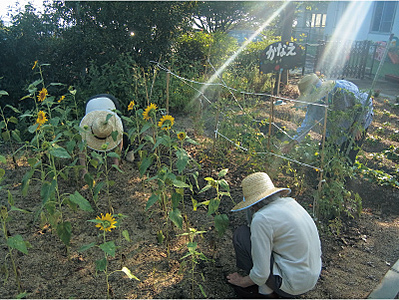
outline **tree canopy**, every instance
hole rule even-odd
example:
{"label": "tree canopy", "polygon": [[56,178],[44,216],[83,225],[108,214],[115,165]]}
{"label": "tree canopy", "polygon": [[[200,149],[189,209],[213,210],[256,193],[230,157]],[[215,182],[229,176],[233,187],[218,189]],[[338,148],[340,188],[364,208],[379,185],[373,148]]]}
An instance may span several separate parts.
{"label": "tree canopy", "polygon": [[[202,66],[209,54],[216,55],[221,59],[226,56],[223,52],[233,51],[234,47],[230,45],[232,41],[225,35],[233,29],[252,29],[262,23],[271,13],[279,3],[235,1],[229,3],[214,1],[66,1],[45,1],[45,8],[43,12],[37,12],[30,4],[13,15],[10,27],[0,23],[0,57],[2,61],[0,68],[0,89],[5,90],[16,98],[22,98],[26,93],[27,87],[33,78],[32,67],[35,61],[48,64],[44,75],[47,82],[61,82],[69,85],[90,84],[89,79],[99,72],[103,74],[113,65],[120,65],[123,61],[135,64],[137,68],[149,69],[152,61],[172,61],[176,55],[184,59],[198,59]],[[124,70],[130,75],[132,66],[125,65]],[[103,85],[111,80],[102,80]],[[118,72],[111,71],[116,77]]]}

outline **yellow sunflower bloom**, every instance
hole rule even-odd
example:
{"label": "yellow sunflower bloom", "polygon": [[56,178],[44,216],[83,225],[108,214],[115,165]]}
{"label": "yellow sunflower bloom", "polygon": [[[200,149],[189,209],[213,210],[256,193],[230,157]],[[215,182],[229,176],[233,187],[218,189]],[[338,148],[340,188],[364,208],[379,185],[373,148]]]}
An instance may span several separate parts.
{"label": "yellow sunflower bloom", "polygon": [[63,97],[62,95],[58,101],[58,103],[62,102],[65,98],[65,95],[63,95]]}
{"label": "yellow sunflower bloom", "polygon": [[186,138],[186,133],[184,132],[179,132],[177,135],[178,139],[182,141]]}
{"label": "yellow sunflower bloom", "polygon": [[39,93],[38,97],[38,101],[40,102],[44,101],[48,94],[48,92],[46,88],[43,88]]}
{"label": "yellow sunflower bloom", "polygon": [[174,117],[173,117],[170,115],[166,115],[162,117],[158,123],[158,127],[159,127],[163,130],[170,130],[174,123]]}
{"label": "yellow sunflower bloom", "polygon": [[35,69],[38,63],[37,59],[34,63],[33,68],[32,66],[32,70]]}
{"label": "yellow sunflower bloom", "polygon": [[145,110],[142,115],[143,115],[144,120],[148,120],[152,118],[155,118],[155,115],[157,107],[155,104],[151,103]]}
{"label": "yellow sunflower bloom", "polygon": [[39,111],[38,114],[37,121],[36,119],[36,124],[40,124],[39,125],[36,130],[40,129],[41,125],[42,125],[49,120],[46,117],[46,113],[42,111]]}
{"label": "yellow sunflower bloom", "polygon": [[117,227],[115,225],[117,222],[110,213],[108,213],[104,216],[101,212],[101,217],[99,216],[96,217],[96,220],[101,221],[95,225],[100,229],[98,230],[108,231],[112,231],[110,230]]}
{"label": "yellow sunflower bloom", "polygon": [[135,104],[134,101],[131,101],[128,106],[128,111],[133,110]]}

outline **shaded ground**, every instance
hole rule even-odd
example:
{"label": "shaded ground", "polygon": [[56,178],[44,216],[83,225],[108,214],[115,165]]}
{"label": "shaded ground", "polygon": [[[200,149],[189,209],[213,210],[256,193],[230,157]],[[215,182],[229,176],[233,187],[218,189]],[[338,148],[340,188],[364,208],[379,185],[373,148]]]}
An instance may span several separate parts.
{"label": "shaded ground", "polygon": [[[199,248],[209,259],[196,265],[194,282],[190,274],[190,261],[181,259],[187,251],[185,245],[187,237],[179,236],[180,231],[172,230],[170,248],[158,243],[157,234],[163,223],[162,213],[155,211],[145,212],[144,207],[151,193],[149,184],[138,173],[136,163],[123,162],[123,175],[114,170],[109,174],[116,183],[110,190],[114,212],[128,216],[122,223],[121,229],[129,232],[132,242],[122,239],[120,230],[115,230],[107,235],[109,239],[114,239],[119,247],[115,258],[110,261],[109,270],[117,270],[126,265],[141,281],[131,280],[121,272],[110,275],[110,283],[114,298],[205,298],[198,285],[200,284],[208,298],[235,298],[232,288],[226,283],[225,277],[228,273],[236,271],[234,253],[231,241],[233,229],[245,221],[241,213],[229,213],[233,204],[229,199],[223,201],[220,209],[230,217],[230,227],[222,238],[218,237],[204,207],[193,213],[190,196],[185,199],[185,226],[207,231],[198,240]],[[323,270],[315,289],[299,298],[365,298],[377,285],[384,275],[399,257],[399,194],[397,188],[379,185],[374,181],[359,176],[348,183],[351,190],[359,193],[363,200],[363,213],[359,219],[348,219],[343,222],[340,232],[334,234],[321,230]],[[38,222],[33,222],[32,216],[14,212],[9,228],[10,235],[21,234],[32,246],[27,255],[14,252],[23,288],[31,298],[106,298],[105,274],[95,272],[94,261],[101,258],[101,251],[95,247],[85,252],[78,252],[79,248],[92,242],[100,243],[102,238],[94,224],[86,220],[94,219],[100,212],[107,212],[107,200],[103,198],[99,203],[100,211],[92,213],[65,210],[64,214],[72,224],[73,233],[69,255],[57,236],[48,226],[40,227]],[[360,159],[364,164],[395,173],[397,162],[377,155],[390,146],[399,144],[389,138],[398,129],[398,108],[393,108],[390,103],[379,98],[376,102],[376,118],[369,132],[370,139],[365,143]],[[236,163],[234,153],[228,154],[222,167],[212,161],[211,143],[207,141],[205,150],[191,149],[191,155],[198,157],[202,167],[200,177],[215,176],[221,168],[230,168],[226,178],[231,188],[232,197],[236,202],[241,200],[240,181],[247,175],[249,162]],[[6,167],[6,178],[2,185],[7,184],[17,206],[33,212],[41,206],[40,187],[32,184],[27,197],[22,197],[20,192],[22,177],[29,168],[23,158],[18,161],[19,167],[15,168],[10,162]],[[0,298],[12,298],[16,296],[16,285],[9,260],[6,265],[9,270],[8,279],[5,271],[4,259],[7,249],[1,236],[0,258],[2,264]],[[67,182],[62,183],[62,192],[72,192],[76,189],[88,199],[92,199],[86,186],[72,175]],[[312,201],[311,192],[293,189],[293,196],[307,208]],[[290,178],[279,177],[274,185],[285,186]],[[1,205],[6,203],[7,195],[5,189],[1,191]],[[194,194],[198,201],[205,200],[207,195]],[[202,136],[196,136],[197,140],[203,140]],[[205,185],[202,180],[201,187]]]}

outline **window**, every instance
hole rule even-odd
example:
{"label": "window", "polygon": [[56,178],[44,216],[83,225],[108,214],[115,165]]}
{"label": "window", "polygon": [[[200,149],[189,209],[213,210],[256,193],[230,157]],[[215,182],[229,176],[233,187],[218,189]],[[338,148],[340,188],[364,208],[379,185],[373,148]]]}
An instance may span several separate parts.
{"label": "window", "polygon": [[322,27],[324,28],[325,26],[326,14],[312,14],[312,18],[311,27]]}
{"label": "window", "polygon": [[374,12],[371,25],[371,31],[373,32],[386,33],[390,33],[392,29],[397,3],[396,1],[375,1]]}
{"label": "window", "polygon": [[326,14],[318,13],[320,14],[311,13],[313,14],[308,14],[307,17],[305,25],[306,27],[319,28],[325,28]]}

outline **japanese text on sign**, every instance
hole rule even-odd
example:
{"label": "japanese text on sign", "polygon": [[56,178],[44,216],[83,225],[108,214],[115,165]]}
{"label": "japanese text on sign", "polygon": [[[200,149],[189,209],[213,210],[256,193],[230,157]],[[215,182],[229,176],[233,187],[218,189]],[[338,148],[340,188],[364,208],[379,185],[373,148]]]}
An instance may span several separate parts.
{"label": "japanese text on sign", "polygon": [[275,56],[278,57],[285,57],[294,56],[297,54],[295,50],[296,50],[295,44],[291,42],[287,44],[282,44],[280,41],[279,43],[275,43],[269,46],[269,47],[265,54],[266,54],[266,59],[272,61],[274,60]]}
{"label": "japanese text on sign", "polygon": [[304,54],[303,47],[300,45],[290,41],[279,41],[281,42],[276,42],[268,46],[261,52],[260,59],[260,71],[264,74],[278,71],[282,69],[291,69],[295,68],[300,67],[304,64]]}

